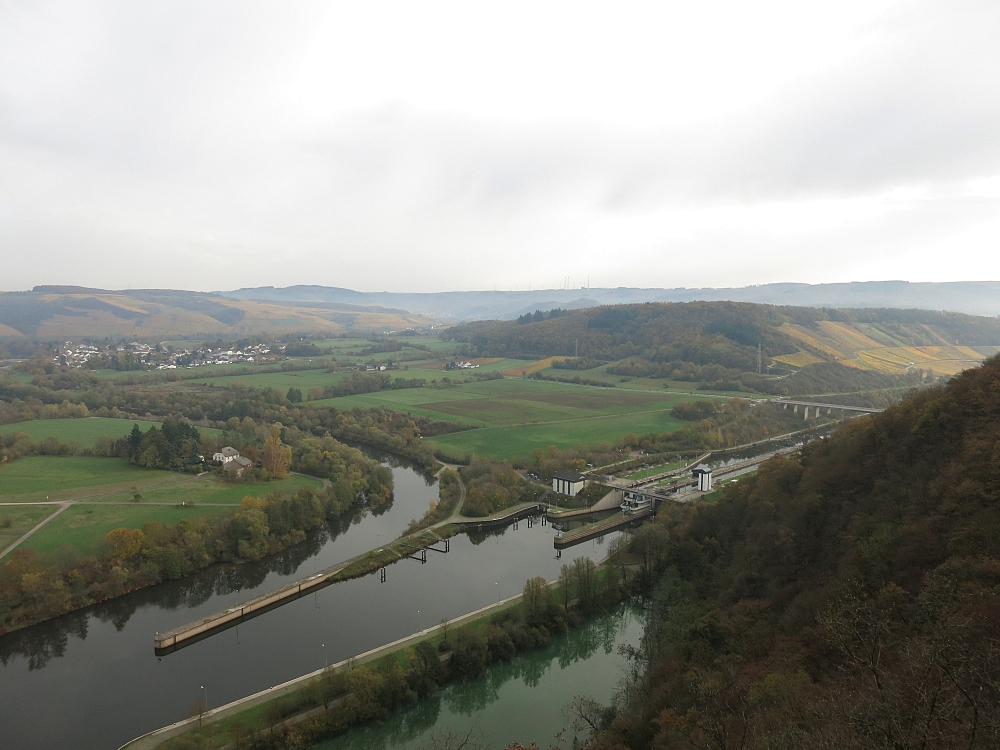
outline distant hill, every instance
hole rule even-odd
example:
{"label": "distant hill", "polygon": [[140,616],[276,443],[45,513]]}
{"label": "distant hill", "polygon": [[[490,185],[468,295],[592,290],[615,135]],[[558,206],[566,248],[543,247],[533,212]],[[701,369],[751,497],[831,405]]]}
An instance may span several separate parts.
{"label": "distant hill", "polygon": [[523,291],[483,291],[427,293],[359,292],[348,289],[311,285],[247,288],[219,294],[234,299],[304,303],[325,303],[390,306],[454,321],[515,318],[524,313],[555,308],[576,309],[611,304],[626,304],[646,302],[727,301],[815,307],[848,308],[899,308],[960,312],[973,315],[1000,316],[1000,282],[943,282],[911,283],[904,281],[880,281],[825,284],[778,283],[738,288],[665,289],[657,288],[607,288]]}
{"label": "distant hill", "polygon": [[198,336],[237,336],[304,333],[335,334],[351,329],[379,331],[431,326],[436,320],[422,315],[414,315],[402,310],[370,306],[316,302],[295,304],[231,299],[215,294],[169,290],[138,290],[116,291],[60,286],[40,286],[29,292],[0,293],[0,337],[34,337],[44,339],[117,336],[149,340]]}
{"label": "distant hill", "polygon": [[[1000,350],[1000,318],[917,310],[857,309],[838,310],[725,302],[689,302],[608,306],[573,311],[526,315],[515,321],[484,321],[448,328],[446,335],[468,346],[470,355],[522,359],[571,358],[551,365],[556,370],[578,370],[583,377],[616,375],[626,377],[707,383],[721,389],[793,394],[863,390],[918,383],[930,377],[949,376],[977,365]],[[761,357],[758,375],[758,345]]]}

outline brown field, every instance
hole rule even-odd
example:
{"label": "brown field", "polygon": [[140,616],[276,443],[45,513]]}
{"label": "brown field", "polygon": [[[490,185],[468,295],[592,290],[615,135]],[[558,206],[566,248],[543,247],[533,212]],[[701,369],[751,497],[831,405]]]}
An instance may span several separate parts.
{"label": "brown field", "polygon": [[575,358],[566,356],[554,356],[548,358],[517,367],[517,368],[505,371],[504,374],[518,376],[516,375],[531,374],[552,367],[552,364],[557,361],[565,361]]}
{"label": "brown field", "polygon": [[806,351],[801,351],[794,354],[788,355],[784,355],[772,357],[773,360],[797,367],[804,367],[808,365],[825,361]]}

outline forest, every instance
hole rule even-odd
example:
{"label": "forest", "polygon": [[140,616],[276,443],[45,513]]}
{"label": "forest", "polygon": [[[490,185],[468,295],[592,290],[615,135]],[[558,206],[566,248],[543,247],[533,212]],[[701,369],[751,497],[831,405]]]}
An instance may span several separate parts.
{"label": "forest", "polygon": [[944,385],[916,392],[877,416],[855,420],[802,450],[801,457],[771,460],[754,476],[729,485],[718,503],[665,508],[656,519],[667,539],[666,551],[655,567],[657,581],[647,602],[654,614],[641,648],[633,655],[640,677],[599,718],[591,748],[804,748],[922,748],[926,750],[1000,747],[1000,356]]}
{"label": "forest", "polygon": [[[808,341],[794,326],[804,331],[818,330],[825,324],[848,325],[877,337],[854,336],[855,345],[910,347],[960,344],[990,346],[1000,343],[1000,319],[916,310],[841,310],[723,302],[692,302],[688,303],[653,303],[602,307],[569,311],[553,316],[534,314],[510,322],[484,321],[451,328],[442,335],[468,346],[470,356],[534,359],[555,356],[579,357],[552,366],[558,369],[592,369],[611,361],[605,372],[625,377],[655,378],[702,383],[723,390],[740,390],[779,395],[861,390],[918,385],[928,377],[917,370],[897,374],[844,365],[838,360],[855,356],[853,351],[843,354]],[[771,358],[791,355],[806,350],[813,361],[778,381],[758,371],[758,345],[764,365],[785,366]]]}

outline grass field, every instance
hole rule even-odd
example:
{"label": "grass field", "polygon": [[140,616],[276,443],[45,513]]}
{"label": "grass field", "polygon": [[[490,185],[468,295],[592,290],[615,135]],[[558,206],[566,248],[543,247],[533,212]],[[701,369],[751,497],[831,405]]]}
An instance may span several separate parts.
{"label": "grass field", "polygon": [[160,481],[168,477],[184,477],[179,474],[133,466],[118,458],[102,458],[51,456],[29,456],[0,467],[0,498],[12,497],[18,500],[33,501],[45,500],[45,495],[50,495],[52,500],[69,498],[65,496],[67,492],[101,486],[145,486],[151,481]]}
{"label": "grass field", "polygon": [[[143,503],[208,503],[217,504],[221,503],[237,505],[247,495],[262,497],[272,492],[281,491],[294,491],[305,486],[317,490],[322,489],[322,481],[316,478],[299,475],[291,475],[285,479],[259,483],[237,484],[227,483],[213,473],[201,477],[182,475],[183,481],[148,484],[140,490]],[[98,499],[103,502],[126,502],[132,499],[133,492],[129,489],[104,495]]]}
{"label": "grass field", "polygon": [[37,524],[55,512],[59,507],[47,505],[39,506],[21,505],[23,506],[0,506],[0,550],[4,549]]}
{"label": "grass field", "polygon": [[669,410],[647,413],[635,413],[605,417],[595,417],[540,424],[490,427],[445,435],[428,440],[449,454],[455,456],[473,454],[501,459],[527,458],[533,449],[554,445],[563,449],[582,444],[592,446],[605,441],[613,441],[629,433],[642,434],[652,432],[662,433],[678,429],[686,423],[669,416]]}
{"label": "grass field", "polygon": [[[321,489],[322,480],[294,474],[283,480],[260,483],[230,484],[213,474],[198,476],[132,467],[120,460],[70,457],[29,457],[0,467],[0,502],[14,502],[23,504],[0,506],[0,550],[58,509],[55,505],[27,505],[23,503],[51,500],[79,500],[21,546],[41,552],[50,552],[70,545],[82,553],[90,553],[109,530],[122,526],[138,527],[148,521],[157,520],[165,524],[176,524],[180,518],[231,513],[246,495],[263,496],[279,490],[294,491],[302,487]],[[135,491],[141,493],[142,501],[133,502]],[[11,520],[10,528],[3,527],[7,518]],[[179,507],[182,502],[190,507]]]}
{"label": "grass field", "polygon": [[[0,425],[0,433],[23,432],[29,435],[36,441],[51,437],[57,438],[60,442],[73,443],[85,447],[92,446],[99,436],[108,436],[114,438],[122,437],[131,431],[133,424],[138,424],[141,430],[146,431],[152,426],[161,427],[161,422],[93,417],[74,419],[48,419]],[[218,429],[199,427],[201,434],[222,434]]]}
{"label": "grass field", "polygon": [[307,389],[316,386],[322,387],[335,384],[347,376],[347,373],[331,373],[323,369],[286,372],[265,373],[253,375],[238,375],[185,379],[184,384],[207,384],[221,387],[226,385],[237,384],[262,388],[276,388],[285,393],[291,386],[302,390],[304,396]]}
{"label": "grass field", "polygon": [[315,405],[341,408],[382,406],[401,412],[485,429],[437,437],[432,441],[451,455],[476,454],[501,458],[526,457],[532,449],[555,445],[564,449],[582,443],[589,445],[615,440],[629,433],[667,432],[681,427],[684,423],[669,416],[669,410],[678,403],[706,397],[704,393],[687,395],[624,389],[609,389],[515,378],[471,382],[448,388],[425,388],[390,391],[317,401]]}
{"label": "grass field", "polygon": [[41,553],[53,552],[71,546],[82,554],[93,553],[100,542],[109,531],[119,527],[138,528],[148,521],[159,521],[167,525],[174,525],[184,518],[215,517],[232,513],[230,509],[215,507],[196,507],[146,506],[140,503],[133,505],[107,505],[87,504],[73,505],[23,543],[21,547]]}
{"label": "grass field", "polygon": [[281,488],[297,489],[304,486],[319,488],[322,483],[318,479],[295,475],[280,481],[235,485],[224,482],[212,473],[199,477],[188,474],[132,466],[117,458],[103,458],[30,456],[0,467],[0,502],[42,502],[46,500],[104,500],[117,502],[128,501],[138,491],[146,502],[238,503],[246,494],[263,495]]}
{"label": "grass field", "polygon": [[643,411],[667,410],[681,401],[690,400],[690,396],[595,388],[533,380],[506,379],[490,381],[476,381],[448,388],[426,388],[389,391],[317,401],[316,405],[344,408],[382,406],[403,412],[467,425],[492,426],[560,421],[589,417],[619,415]]}

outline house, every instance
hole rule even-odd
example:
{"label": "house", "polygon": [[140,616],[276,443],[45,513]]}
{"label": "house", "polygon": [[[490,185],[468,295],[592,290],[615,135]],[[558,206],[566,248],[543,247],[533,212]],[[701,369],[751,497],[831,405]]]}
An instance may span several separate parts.
{"label": "house", "polygon": [[239,475],[246,469],[253,467],[253,462],[242,456],[237,456],[224,464],[225,471]]}
{"label": "house", "polygon": [[226,465],[230,462],[239,457],[239,452],[230,446],[226,446],[220,451],[213,454],[213,461]]}
{"label": "house", "polygon": [[553,474],[552,487],[555,492],[570,496],[576,496],[584,487],[586,479],[583,475],[575,472],[567,471],[558,471]]}
{"label": "house", "polygon": [[701,464],[693,469],[693,476],[697,481],[698,491],[706,492],[712,490],[712,471],[710,467],[704,464]]}

